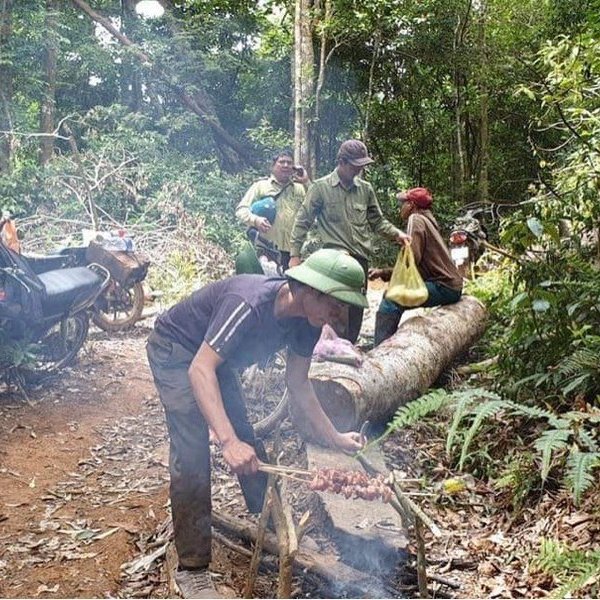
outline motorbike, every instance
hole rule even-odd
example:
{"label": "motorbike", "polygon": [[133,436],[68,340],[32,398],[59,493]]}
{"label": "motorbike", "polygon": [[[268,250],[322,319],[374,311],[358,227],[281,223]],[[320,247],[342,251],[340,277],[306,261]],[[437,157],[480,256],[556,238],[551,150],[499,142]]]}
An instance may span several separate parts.
{"label": "motorbike", "polygon": [[90,312],[95,301],[105,291],[111,276],[105,268],[97,264],[91,264],[84,267],[69,266],[63,257],[40,257],[30,260],[10,249],[0,240],[0,378],[6,381],[16,380],[21,388],[23,383],[43,375],[54,373],[73,363],[87,337]]}
{"label": "motorbike", "polygon": [[142,283],[146,277],[150,262],[123,243],[123,246],[111,245],[101,241],[91,241],[89,245],[63,248],[58,251],[58,256],[69,257],[76,266],[84,266],[95,263],[103,266],[110,274],[109,284],[104,291],[95,301],[92,314],[92,322],[101,329],[108,332],[116,332],[130,328],[140,319],[144,304],[145,296]]}
{"label": "motorbike", "polygon": [[453,225],[449,238],[449,248],[451,257],[461,274],[465,277],[469,276],[473,278],[475,265],[485,250],[487,235],[484,227],[473,211],[468,211],[465,215],[457,217]]}

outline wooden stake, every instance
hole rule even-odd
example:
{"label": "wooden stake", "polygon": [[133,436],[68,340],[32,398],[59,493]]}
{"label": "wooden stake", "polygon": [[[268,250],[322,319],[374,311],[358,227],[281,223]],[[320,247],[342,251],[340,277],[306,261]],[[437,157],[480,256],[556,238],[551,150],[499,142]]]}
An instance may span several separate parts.
{"label": "wooden stake", "polygon": [[254,598],[253,592],[259,566],[268,518],[271,513],[272,495],[274,483],[275,480],[273,475],[269,475],[262,509],[259,520],[257,532],[256,540],[247,578],[243,593],[243,598]]}
{"label": "wooden stake", "polygon": [[423,536],[421,519],[418,516],[415,520],[415,532],[417,552],[417,574],[419,593],[420,598],[429,598],[427,583],[426,562],[425,546]]}

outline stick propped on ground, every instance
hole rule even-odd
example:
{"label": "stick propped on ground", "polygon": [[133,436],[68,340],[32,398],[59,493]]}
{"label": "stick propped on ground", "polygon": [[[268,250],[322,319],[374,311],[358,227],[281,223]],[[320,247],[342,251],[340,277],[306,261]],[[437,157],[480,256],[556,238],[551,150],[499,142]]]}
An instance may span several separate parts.
{"label": "stick propped on ground", "polygon": [[[433,309],[422,315],[408,319],[399,328],[396,334],[366,354],[361,368],[333,362],[313,363],[309,375],[316,393],[324,409],[336,427],[341,431],[357,430],[365,420],[380,422],[389,419],[399,407],[421,396],[436,380],[454,359],[474,344],[486,329],[486,310],[482,303],[470,296],[464,296],[458,303]],[[314,438],[307,420],[290,406],[293,419],[297,427],[309,438]]]}

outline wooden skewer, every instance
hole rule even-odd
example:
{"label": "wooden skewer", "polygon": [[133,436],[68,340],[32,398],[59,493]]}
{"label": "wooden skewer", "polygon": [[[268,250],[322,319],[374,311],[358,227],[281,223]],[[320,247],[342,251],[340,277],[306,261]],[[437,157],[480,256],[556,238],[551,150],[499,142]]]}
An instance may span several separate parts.
{"label": "wooden skewer", "polygon": [[259,462],[259,470],[269,473],[280,474],[293,474],[313,477],[314,473],[309,470],[270,464],[261,462]]}
{"label": "wooden skewer", "polygon": [[293,474],[283,471],[274,471],[266,470],[259,466],[259,471],[263,471],[270,474],[281,477],[291,480],[300,482],[305,484],[310,483],[311,480],[308,478],[303,478]]}

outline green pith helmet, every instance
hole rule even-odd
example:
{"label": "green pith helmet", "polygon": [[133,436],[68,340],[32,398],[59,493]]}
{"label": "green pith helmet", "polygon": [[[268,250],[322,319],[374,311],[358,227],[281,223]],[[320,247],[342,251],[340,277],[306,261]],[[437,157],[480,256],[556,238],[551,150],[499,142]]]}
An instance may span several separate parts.
{"label": "green pith helmet", "polygon": [[235,258],[235,270],[236,274],[264,274],[263,270],[258,259],[255,249],[250,242],[246,242],[238,253]]}
{"label": "green pith helmet", "polygon": [[344,252],[333,249],[322,249],[313,253],[301,264],[287,270],[285,274],[289,277],[309,286],[342,302],[365,308],[369,305],[364,292],[365,282],[365,274],[359,262]]}

